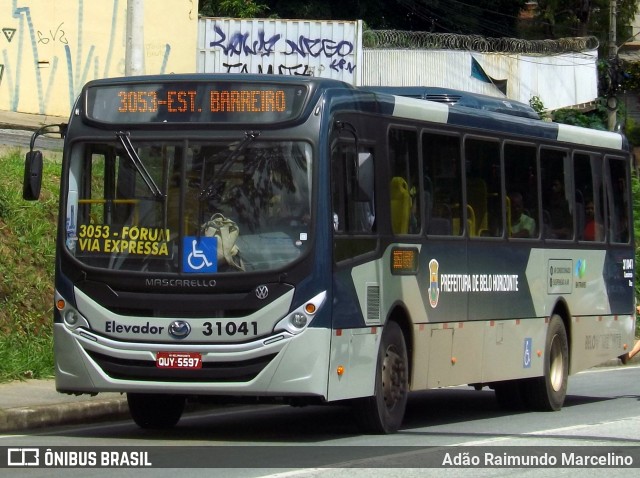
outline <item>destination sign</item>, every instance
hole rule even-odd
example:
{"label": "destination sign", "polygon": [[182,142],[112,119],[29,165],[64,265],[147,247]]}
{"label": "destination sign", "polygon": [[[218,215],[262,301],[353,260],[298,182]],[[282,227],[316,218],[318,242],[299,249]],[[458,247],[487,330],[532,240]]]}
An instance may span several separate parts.
{"label": "destination sign", "polygon": [[300,115],[307,96],[307,88],[301,85],[264,83],[193,81],[175,81],[160,83],[126,83],[115,85],[89,85],[85,91],[85,115],[88,120],[105,123],[122,124],[169,123],[280,123],[295,119]]}

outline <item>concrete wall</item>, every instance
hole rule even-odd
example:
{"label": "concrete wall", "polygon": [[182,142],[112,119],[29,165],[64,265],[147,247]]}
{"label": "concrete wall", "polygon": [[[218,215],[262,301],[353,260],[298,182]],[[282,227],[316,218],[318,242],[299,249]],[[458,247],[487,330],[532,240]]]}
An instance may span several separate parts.
{"label": "concrete wall", "polygon": [[[92,79],[124,75],[126,34],[127,0],[0,0],[0,110],[53,115],[68,116],[83,84]],[[195,72],[196,68],[197,14],[197,0],[147,0],[144,4],[144,70],[146,74]]]}

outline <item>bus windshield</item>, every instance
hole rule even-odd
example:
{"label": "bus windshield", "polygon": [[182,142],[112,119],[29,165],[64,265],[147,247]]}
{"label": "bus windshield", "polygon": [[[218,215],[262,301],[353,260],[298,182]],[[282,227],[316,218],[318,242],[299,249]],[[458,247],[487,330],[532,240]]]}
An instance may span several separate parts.
{"label": "bus windshield", "polygon": [[312,157],[310,144],[299,141],[268,140],[253,131],[232,139],[212,142],[192,141],[145,141],[133,139],[127,133],[117,132],[110,142],[75,142],[70,157],[66,212],[66,248],[74,257],[88,266],[119,270],[194,274],[268,270],[280,268],[295,260],[305,251],[310,233],[311,167]]}

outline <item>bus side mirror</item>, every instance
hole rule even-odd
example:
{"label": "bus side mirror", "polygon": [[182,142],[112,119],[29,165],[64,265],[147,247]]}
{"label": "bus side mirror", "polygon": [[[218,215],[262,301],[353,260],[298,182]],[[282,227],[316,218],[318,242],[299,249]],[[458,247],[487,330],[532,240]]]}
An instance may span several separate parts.
{"label": "bus side mirror", "polygon": [[372,154],[367,152],[362,154],[362,152],[358,154],[357,175],[357,183],[356,200],[366,202],[373,200],[374,180],[374,163]]}
{"label": "bus side mirror", "polygon": [[32,201],[38,199],[40,194],[42,180],[43,162],[43,157],[41,151],[30,151],[26,154],[23,184],[23,199]]}

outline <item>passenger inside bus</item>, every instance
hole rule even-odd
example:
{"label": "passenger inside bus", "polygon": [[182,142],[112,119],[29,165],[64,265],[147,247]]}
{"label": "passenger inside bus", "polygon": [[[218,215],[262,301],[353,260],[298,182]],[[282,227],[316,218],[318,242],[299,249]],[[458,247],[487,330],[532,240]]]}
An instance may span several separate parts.
{"label": "passenger inside bus", "polygon": [[604,235],[604,231],[602,225],[595,220],[594,207],[593,201],[588,201],[585,207],[586,223],[584,228],[583,237],[584,241],[602,241]]}
{"label": "passenger inside bus", "polygon": [[511,227],[510,236],[517,238],[528,238],[535,237],[536,231],[536,221],[528,215],[524,213],[523,198],[522,194],[518,192],[513,192],[509,194],[511,215]]}

